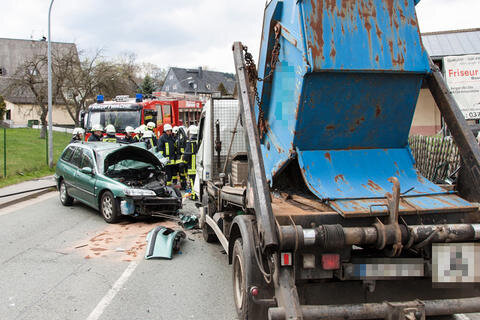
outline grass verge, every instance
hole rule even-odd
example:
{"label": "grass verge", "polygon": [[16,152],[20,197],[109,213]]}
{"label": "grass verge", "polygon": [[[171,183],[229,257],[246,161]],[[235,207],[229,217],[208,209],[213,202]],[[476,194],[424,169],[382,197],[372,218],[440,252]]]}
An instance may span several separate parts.
{"label": "grass verge", "polygon": [[[6,177],[4,177],[4,129],[0,127],[0,187],[1,187],[53,174],[55,170],[48,167],[46,155],[47,155],[46,143],[46,139],[40,139],[40,130],[36,129],[26,128],[6,129]],[[53,154],[55,164],[63,150],[69,142],[71,138],[71,134],[58,132],[53,132]]]}

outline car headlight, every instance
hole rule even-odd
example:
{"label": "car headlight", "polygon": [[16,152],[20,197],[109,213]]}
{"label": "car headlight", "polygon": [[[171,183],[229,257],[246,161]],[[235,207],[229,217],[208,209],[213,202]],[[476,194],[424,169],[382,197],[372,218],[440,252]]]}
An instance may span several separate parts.
{"label": "car headlight", "polygon": [[126,196],[136,197],[149,196],[154,196],[156,195],[154,191],[145,189],[125,189],[124,192]]}

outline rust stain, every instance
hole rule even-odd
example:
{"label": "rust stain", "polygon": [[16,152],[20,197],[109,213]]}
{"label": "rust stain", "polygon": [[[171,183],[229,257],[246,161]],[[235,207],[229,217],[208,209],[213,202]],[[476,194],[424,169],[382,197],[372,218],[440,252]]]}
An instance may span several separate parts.
{"label": "rust stain", "polygon": [[335,128],[335,126],[333,125],[327,125],[326,128],[326,130],[334,130]]}
{"label": "rust stain", "polygon": [[331,162],[331,156],[329,152],[326,152],[325,155],[324,155],[327,160]]}
{"label": "rust stain", "polygon": [[334,61],[336,54],[335,45],[333,39],[331,42],[331,47],[330,56]]}
{"label": "rust stain", "polygon": [[343,174],[340,174],[336,176],[335,177],[334,179],[337,184],[340,180],[343,182],[345,182],[345,179]]}
{"label": "rust stain", "polygon": [[369,179],[367,184],[372,188],[377,191],[382,191],[383,189],[381,187],[371,180],[370,181]]}
{"label": "rust stain", "polygon": [[315,30],[314,36],[315,46],[310,42],[310,46],[312,50],[312,55],[323,60],[324,60],[323,48],[324,44],[323,33],[323,27],[324,1],[311,0],[312,13],[312,18],[310,21],[311,30]]}
{"label": "rust stain", "polygon": [[375,113],[375,117],[379,117],[381,113],[381,109],[380,105],[377,104],[376,107]]}

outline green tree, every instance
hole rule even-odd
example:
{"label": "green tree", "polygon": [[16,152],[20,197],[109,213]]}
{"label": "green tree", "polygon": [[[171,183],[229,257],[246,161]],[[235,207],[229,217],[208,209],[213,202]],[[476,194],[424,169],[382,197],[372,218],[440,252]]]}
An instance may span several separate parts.
{"label": "green tree", "polygon": [[223,84],[222,82],[218,85],[217,90],[218,91],[219,91],[222,97],[223,96],[228,96],[229,94],[227,90]]}
{"label": "green tree", "polygon": [[4,118],[4,117],[6,110],[6,104],[3,97],[0,94],[0,120],[3,120]]}
{"label": "green tree", "polygon": [[155,83],[148,73],[144,78],[143,81],[140,86],[141,90],[143,94],[152,94],[155,89]]}

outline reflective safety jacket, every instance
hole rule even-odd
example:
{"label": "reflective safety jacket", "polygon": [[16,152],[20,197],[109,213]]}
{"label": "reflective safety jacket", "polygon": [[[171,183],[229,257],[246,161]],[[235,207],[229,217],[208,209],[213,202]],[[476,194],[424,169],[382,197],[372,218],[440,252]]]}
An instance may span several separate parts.
{"label": "reflective safety jacket", "polygon": [[176,158],[175,141],[173,137],[173,136],[163,133],[163,134],[158,141],[158,149],[161,154],[165,157],[169,158],[169,163],[168,161],[167,165],[171,165],[175,164]]}
{"label": "reflective safety jacket", "polygon": [[146,143],[147,149],[150,149],[154,147],[157,147],[157,141],[156,137],[147,138],[143,137],[142,137],[141,141]]}
{"label": "reflective safety jacket", "polygon": [[188,175],[195,175],[196,173],[196,164],[197,142],[197,137],[198,136],[194,135],[186,142],[185,151],[185,152],[183,156],[183,159],[187,165]]}
{"label": "reflective safety jacket", "polygon": [[117,141],[117,139],[115,135],[108,135],[104,137],[102,141],[105,142],[116,143]]}

